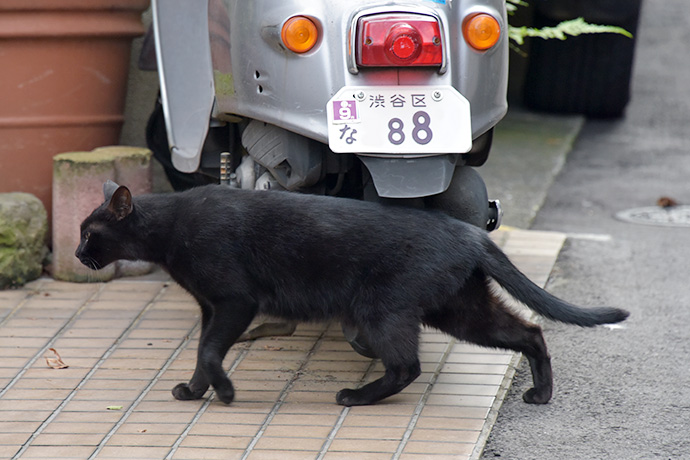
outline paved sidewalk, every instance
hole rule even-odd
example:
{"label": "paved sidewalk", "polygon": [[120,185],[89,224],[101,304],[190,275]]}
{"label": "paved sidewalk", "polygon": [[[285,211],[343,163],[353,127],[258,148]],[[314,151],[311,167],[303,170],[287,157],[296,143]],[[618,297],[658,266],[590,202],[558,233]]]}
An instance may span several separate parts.
{"label": "paved sidewalk", "polygon": [[[0,292],[0,458],[45,459],[281,459],[478,459],[519,357],[514,354],[467,345],[430,331],[423,332],[421,354],[423,374],[404,392],[371,407],[344,408],[334,403],[337,389],[363,384],[382,375],[382,364],[357,355],[344,340],[337,325],[302,325],[292,337],[263,339],[233,346],[225,362],[236,388],[236,401],[229,406],[216,401],[210,391],[204,400],[183,402],[172,399],[171,387],[190,378],[194,367],[199,328],[199,311],[193,299],[175,284],[167,281],[122,280],[96,284],[72,284],[41,278],[20,290]],[[495,232],[495,237],[518,266],[539,285],[545,284],[565,238],[563,234],[515,230]],[[59,352],[68,369],[50,369],[45,358],[52,348]]]}

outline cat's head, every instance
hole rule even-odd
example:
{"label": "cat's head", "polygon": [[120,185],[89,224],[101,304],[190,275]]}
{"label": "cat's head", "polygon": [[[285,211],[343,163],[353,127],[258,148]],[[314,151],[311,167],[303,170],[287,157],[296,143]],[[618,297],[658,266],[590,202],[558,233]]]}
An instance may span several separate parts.
{"label": "cat's head", "polygon": [[131,193],[127,187],[108,181],[103,185],[103,191],[105,198],[105,202],[91,213],[82,223],[80,230],[81,234],[80,243],[75,253],[76,257],[87,267],[98,270],[119,259],[127,259],[129,254],[127,237],[129,236],[131,224],[129,220],[134,210]]}

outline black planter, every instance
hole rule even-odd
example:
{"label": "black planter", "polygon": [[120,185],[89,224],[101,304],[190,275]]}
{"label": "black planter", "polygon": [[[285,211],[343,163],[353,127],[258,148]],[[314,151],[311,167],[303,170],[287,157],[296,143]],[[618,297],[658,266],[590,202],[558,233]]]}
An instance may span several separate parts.
{"label": "black planter", "polygon": [[[566,41],[533,39],[529,53],[529,63],[524,88],[524,103],[527,107],[538,110],[561,113],[578,113],[593,117],[618,117],[622,115],[630,97],[630,85],[633,63],[635,40],[621,35],[608,33],[568,37]],[[620,26],[636,35],[642,0],[533,0],[534,10],[533,27],[555,26],[562,21],[582,17],[589,23]]]}

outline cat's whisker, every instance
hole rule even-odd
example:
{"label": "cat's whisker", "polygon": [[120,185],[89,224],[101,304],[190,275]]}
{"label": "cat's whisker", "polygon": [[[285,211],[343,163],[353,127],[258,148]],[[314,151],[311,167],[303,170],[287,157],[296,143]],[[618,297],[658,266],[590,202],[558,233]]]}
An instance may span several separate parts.
{"label": "cat's whisker", "polygon": [[93,258],[89,258],[88,263],[90,268],[94,270],[99,270],[102,268],[98,262],[94,259]]}

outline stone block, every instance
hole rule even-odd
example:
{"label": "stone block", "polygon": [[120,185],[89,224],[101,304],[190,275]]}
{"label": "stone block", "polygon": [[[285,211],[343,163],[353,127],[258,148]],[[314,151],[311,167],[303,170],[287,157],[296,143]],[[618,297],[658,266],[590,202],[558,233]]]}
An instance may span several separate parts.
{"label": "stone block", "polygon": [[150,272],[152,264],[119,262],[97,271],[91,270],[81,264],[74,254],[80,240],[80,224],[90,213],[104,201],[102,190],[103,183],[110,180],[126,186],[135,194],[150,193],[152,188],[151,169],[151,152],[144,148],[117,146],[99,148],[89,152],[70,152],[54,156],[53,199],[53,276],[58,279],[79,282],[106,281],[119,276],[141,275]]}
{"label": "stone block", "polygon": [[40,276],[43,269],[43,262],[47,253],[46,238],[48,227],[47,214],[44,206],[40,200],[33,195],[25,193],[1,193],[0,198],[0,289],[20,286]]}
{"label": "stone block", "polygon": [[[114,156],[115,176],[118,179],[113,181],[121,185],[126,185],[135,196],[142,194],[151,193],[153,186],[151,162],[151,153],[148,149],[136,147],[118,146],[108,146],[95,149],[94,152],[99,153],[106,153]],[[114,277],[135,276],[139,276],[147,274],[153,269],[153,265],[149,263],[141,261],[126,261],[118,261],[115,265],[116,272]]]}

